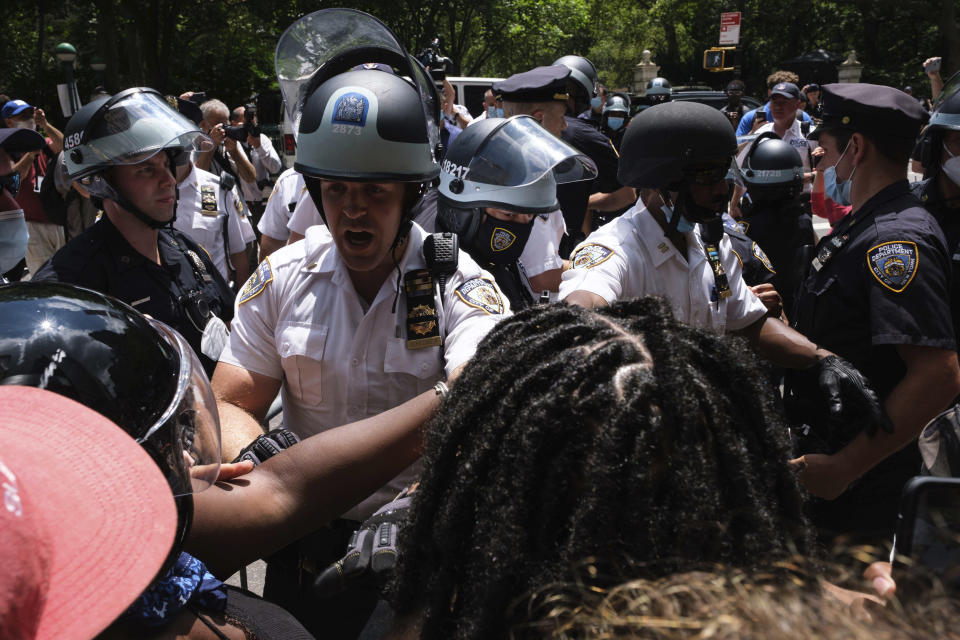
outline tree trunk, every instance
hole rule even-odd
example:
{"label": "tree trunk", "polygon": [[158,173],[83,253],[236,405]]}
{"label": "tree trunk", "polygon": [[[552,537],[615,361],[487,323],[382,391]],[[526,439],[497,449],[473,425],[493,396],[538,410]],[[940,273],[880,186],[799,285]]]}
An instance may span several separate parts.
{"label": "tree trunk", "polygon": [[941,75],[946,81],[960,66],[960,31],[957,24],[954,0],[941,0],[941,19],[937,22],[940,26],[943,50],[942,54],[943,58]]}

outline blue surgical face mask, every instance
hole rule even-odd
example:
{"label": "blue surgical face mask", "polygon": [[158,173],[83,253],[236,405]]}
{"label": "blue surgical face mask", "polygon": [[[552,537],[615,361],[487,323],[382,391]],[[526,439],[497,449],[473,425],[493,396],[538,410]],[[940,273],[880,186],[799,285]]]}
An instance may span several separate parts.
{"label": "blue surgical face mask", "polygon": [[590,102],[591,108],[595,109],[599,108],[602,104],[603,103],[602,99],[598,96],[594,96],[591,100]]}
{"label": "blue surgical face mask", "polygon": [[[684,234],[692,231],[695,227],[695,223],[692,223],[681,214],[677,226],[677,231]],[[664,204],[661,205],[661,209],[666,216],[668,223],[672,222],[674,214],[674,207]]]}
{"label": "blue surgical face mask", "polygon": [[497,117],[496,114],[496,108],[493,106],[488,106],[486,110],[487,116],[488,118],[492,118]]}
{"label": "blue surgical face mask", "polygon": [[855,166],[849,177],[842,182],[838,182],[836,172],[836,167],[842,159],[846,151],[849,147],[849,140],[836,164],[827,168],[824,172],[824,185],[825,195],[838,205],[847,206],[851,205],[851,196],[852,178],[856,168]]}
{"label": "blue surgical face mask", "polygon": [[504,109],[501,107],[497,107],[496,110],[496,117],[502,118],[505,117],[504,114]]}
{"label": "blue surgical face mask", "polygon": [[616,131],[623,127],[625,119],[621,117],[608,117],[607,122],[608,127],[612,130]]}
{"label": "blue surgical face mask", "polygon": [[25,257],[28,235],[23,209],[0,212],[0,273],[4,273],[10,270]]}

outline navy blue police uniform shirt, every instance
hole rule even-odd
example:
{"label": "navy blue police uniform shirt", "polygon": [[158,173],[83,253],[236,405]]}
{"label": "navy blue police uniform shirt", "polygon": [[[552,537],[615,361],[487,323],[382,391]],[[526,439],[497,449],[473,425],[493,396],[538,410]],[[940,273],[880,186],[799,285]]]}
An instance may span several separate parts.
{"label": "navy blue police uniform shirt", "polygon": [[805,212],[800,202],[794,199],[780,206],[755,206],[738,221],[738,228],[764,249],[776,272],[776,276],[772,281],[783,299],[785,312],[791,316],[796,294],[806,272],[806,264],[809,252],[805,247],[812,247],[815,240],[812,219],[809,213]]}
{"label": "navy blue police uniform shirt", "polygon": [[910,191],[905,179],[887,187],[875,195],[856,212],[839,221],[832,234],[819,243],[817,253],[833,237],[849,236],[843,246],[818,270],[812,269],[800,290],[794,327],[817,344],[847,359],[869,378],[880,397],[884,399],[904,375],[906,367],[894,349],[897,344],[953,349],[956,345],[949,305],[951,273],[945,238],[936,220]]}
{"label": "navy blue police uniform shirt", "polygon": [[732,219],[724,218],[724,231],[730,239],[732,250],[740,263],[743,281],[749,286],[754,286],[766,283],[773,283],[777,273],[773,264],[759,244],[743,233]]}
{"label": "navy blue police uniform shirt", "polygon": [[212,375],[216,362],[201,353],[202,328],[198,328],[188,315],[184,300],[191,292],[199,291],[209,306],[210,312],[228,324],[232,318],[234,295],[204,250],[184,235],[172,229],[160,229],[158,235],[158,247],[162,265],[158,265],[135,250],[105,215],[101,220],[59,250],[34,276],[34,280],[50,280],[73,284],[111,295],[130,305],[139,311],[171,326],[185,337],[200,359],[208,375]]}
{"label": "navy blue police uniform shirt", "polygon": [[592,159],[597,166],[598,174],[594,180],[561,184],[557,186],[557,196],[566,225],[568,236],[575,237],[582,228],[589,197],[592,193],[599,192],[609,193],[618,190],[622,185],[617,181],[618,155],[610,140],[585,121],[576,117],[565,116],[567,127],[562,133],[563,140]]}
{"label": "navy blue police uniform shirt", "polygon": [[935,177],[912,184],[912,191],[935,217],[940,225],[945,237],[952,270],[952,282],[950,302],[955,337],[960,335],[960,208],[951,209],[943,201],[943,197],[939,191]]}
{"label": "navy blue police uniform shirt", "polygon": [[[837,223],[832,234],[821,240],[815,252],[814,267],[800,288],[792,325],[816,344],[847,359],[870,380],[882,403],[905,375],[906,367],[896,350],[897,344],[952,349],[956,347],[949,303],[951,276],[945,238],[935,219],[911,192],[906,179],[882,189],[854,213]],[[896,526],[898,498],[904,483],[918,471],[921,459],[915,441],[875,466],[833,501],[815,500],[811,506],[811,519],[822,530],[835,534],[889,535]],[[835,453],[857,435],[844,432],[843,425],[829,424],[822,413],[813,413],[822,407],[815,369],[786,371],[788,417],[799,435],[805,433],[804,423],[812,426],[813,437],[801,436],[798,453]],[[815,268],[832,239],[846,237],[846,241],[820,268]]]}

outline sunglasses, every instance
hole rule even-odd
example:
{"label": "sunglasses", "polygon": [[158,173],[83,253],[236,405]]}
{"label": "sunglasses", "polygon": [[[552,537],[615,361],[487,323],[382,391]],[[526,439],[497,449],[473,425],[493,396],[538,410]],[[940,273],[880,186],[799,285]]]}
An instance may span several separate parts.
{"label": "sunglasses", "polygon": [[16,172],[6,175],[0,177],[0,189],[4,189],[9,192],[11,196],[16,197],[19,191],[20,185],[20,174]]}

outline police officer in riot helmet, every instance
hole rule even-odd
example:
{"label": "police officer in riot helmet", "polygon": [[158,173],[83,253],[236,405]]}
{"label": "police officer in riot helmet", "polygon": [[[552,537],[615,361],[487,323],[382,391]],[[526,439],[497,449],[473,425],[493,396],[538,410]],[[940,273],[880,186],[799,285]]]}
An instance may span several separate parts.
{"label": "police officer in riot helmet", "polygon": [[133,88],[89,103],[76,112],[66,126],[64,155],[69,179],[79,181],[105,213],[98,222],[58,251],[36,274],[33,280],[53,280],[79,285],[112,295],[181,332],[200,357],[208,374],[212,372],[228,334],[227,325],[233,315],[233,294],[204,249],[170,226],[176,215],[176,185],[174,171],[177,165],[188,161],[190,152],[213,146],[195,125],[170,107],[159,93],[149,88]]}
{"label": "police officer in riot helmet", "polygon": [[619,151],[623,137],[630,119],[631,100],[626,93],[610,93],[602,109],[601,132],[611,140],[615,148]]}
{"label": "police officer in riot helmet", "polygon": [[952,272],[951,309],[955,335],[960,335],[960,261],[956,256],[960,255],[960,93],[957,81],[960,77],[955,75],[947,84],[918,140],[913,159],[919,160],[925,169],[924,180],[912,185],[912,191],[936,218],[942,228],[952,260]]}
{"label": "police officer in riot helmet", "polygon": [[575,116],[590,108],[591,102],[598,92],[598,75],[595,67],[589,60],[580,56],[568,55],[557,59],[552,64],[566,67],[570,70],[569,95],[567,101],[566,128],[562,133],[563,140],[590,157],[597,167],[598,175],[594,181],[573,183],[558,186],[558,197],[567,227],[567,233],[561,244],[561,257],[566,258],[573,247],[582,239],[593,225],[585,222],[594,210],[605,211],[616,211],[636,202],[636,194],[633,189],[623,186],[617,178],[617,152],[610,140],[587,122]]}
{"label": "police officer in riot helmet", "polygon": [[882,411],[862,374],[836,355],[817,346],[776,318],[768,317],[765,305],[745,286],[738,263],[723,232],[722,214],[728,189],[726,178],[737,147],[736,138],[725,116],[709,106],[685,101],[653,106],[634,118],[623,140],[619,178],[635,188],[655,190],[661,202],[651,199],[649,208],[642,203],[595,232],[573,252],[571,269],[566,272],[560,289],[560,299],[587,307],[607,305],[618,299],[648,295],[665,296],[680,321],[721,332],[735,332],[746,338],[757,351],[774,365],[815,371],[824,394],[837,401],[829,410],[872,430],[883,424]]}
{"label": "police officer in riot helmet", "polygon": [[536,301],[519,259],[538,215],[560,215],[556,194],[556,184],[592,179],[597,172],[590,159],[549,133],[530,116],[522,115],[506,119],[489,119],[472,125],[451,144],[441,169],[437,221],[438,229],[458,234],[460,247],[482,266],[492,273],[514,310],[526,308]]}
{"label": "police officer in riot helmet", "polygon": [[741,203],[742,217],[737,227],[760,246],[769,258],[776,273],[773,282],[783,299],[784,308],[789,316],[797,289],[805,274],[815,240],[811,217],[799,199],[803,186],[803,162],[797,150],[770,131],[759,136],[752,142],[739,173],[747,192]]}
{"label": "police officer in riot helmet", "polygon": [[[224,459],[261,435],[260,423],[278,392],[282,394],[284,426],[302,438],[395,410],[404,416],[393,423],[419,426],[425,418],[416,408],[425,393],[434,399],[473,354],[482,338],[510,309],[492,278],[443,234],[430,234],[413,220],[414,206],[439,174],[439,99],[429,75],[384,23],[358,10],[324,9],[302,17],[286,30],[277,45],[276,69],[287,112],[298,136],[295,168],[302,174],[311,200],[326,224],[309,227],[303,240],[287,245],[264,260],[239,293],[230,338],[212,380],[224,418]],[[328,527],[270,557],[263,595],[293,612],[307,627],[327,637],[355,637],[377,600],[352,593],[318,603],[311,587],[318,571],[340,558],[354,530],[416,477],[419,470],[409,462],[355,504],[345,505]],[[395,73],[377,70],[377,63],[389,66]],[[400,449],[388,452],[395,457],[406,454]]]}
{"label": "police officer in riot helmet", "polygon": [[651,79],[648,83],[645,94],[649,103],[652,105],[668,102],[672,100],[672,88],[670,83],[666,78],[660,77]]}

